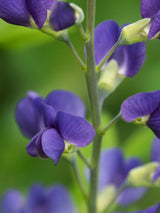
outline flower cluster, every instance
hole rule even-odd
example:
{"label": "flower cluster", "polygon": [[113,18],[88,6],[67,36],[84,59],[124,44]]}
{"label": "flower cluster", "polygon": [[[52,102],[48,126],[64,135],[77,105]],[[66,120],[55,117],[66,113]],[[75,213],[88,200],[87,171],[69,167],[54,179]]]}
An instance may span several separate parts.
{"label": "flower cluster", "polygon": [[34,92],[29,92],[28,95],[19,102],[16,109],[16,119],[22,133],[28,138],[32,138],[30,142],[27,147],[28,154],[34,157],[39,156],[42,158],[51,157],[56,165],[58,163],[59,159],[64,151],[69,152],[72,150],[72,146],[80,147],[84,147],[91,143],[95,135],[95,131],[91,124],[85,119],[85,107],[83,103],[79,97],[72,93],[67,91],[57,90],[52,92],[44,99]]}
{"label": "flower cluster", "polygon": [[0,3],[0,18],[4,19],[7,22],[12,24],[24,26],[29,27],[35,27],[35,23],[40,30],[44,25],[46,21],[48,21],[51,27],[56,31],[63,30],[73,25],[79,21],[79,16],[76,15],[77,11],[74,6],[68,3],[63,1],[59,2],[56,0],[13,0],[1,0]]}
{"label": "flower cluster", "polygon": [[[59,185],[54,186],[47,190],[43,188],[44,187],[38,184],[34,184],[30,189],[26,200],[20,192],[16,190],[11,190],[7,191],[3,197],[1,205],[1,212],[4,213],[56,213],[63,213],[61,212],[70,213],[75,213],[76,211],[72,201],[69,195],[67,190],[63,186]],[[62,204],[63,201],[63,206]]]}

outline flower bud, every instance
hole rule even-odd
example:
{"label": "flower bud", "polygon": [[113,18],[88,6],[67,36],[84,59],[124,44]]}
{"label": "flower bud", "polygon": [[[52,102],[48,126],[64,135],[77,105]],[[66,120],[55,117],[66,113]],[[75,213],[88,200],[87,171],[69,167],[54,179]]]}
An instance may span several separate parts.
{"label": "flower bud", "polygon": [[84,19],[84,14],[81,8],[80,8],[76,5],[72,3],[69,4],[69,3],[61,1],[55,3],[53,8],[52,9],[49,19],[49,21],[51,28],[55,31],[60,31],[68,28],[76,24],[80,24]]}
{"label": "flower bud", "polygon": [[150,18],[146,18],[141,20],[140,20],[134,23],[128,25],[124,27],[123,28],[120,37],[120,41],[122,45],[130,45],[135,43],[144,42],[148,40],[148,34],[150,26],[151,20]]}
{"label": "flower bud", "polygon": [[155,172],[158,167],[158,163],[154,162],[150,163],[149,163],[143,166],[141,166],[131,170],[128,176],[127,181],[127,185],[135,187],[139,187],[144,186],[144,187],[153,186],[154,184],[152,180]]}

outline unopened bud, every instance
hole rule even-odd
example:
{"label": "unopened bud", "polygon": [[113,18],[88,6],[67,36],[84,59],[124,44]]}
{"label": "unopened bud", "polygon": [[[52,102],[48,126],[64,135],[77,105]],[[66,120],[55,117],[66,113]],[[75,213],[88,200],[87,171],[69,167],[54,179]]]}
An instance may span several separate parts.
{"label": "unopened bud", "polygon": [[122,46],[123,45],[130,45],[135,43],[144,42],[148,40],[148,34],[150,26],[151,19],[150,18],[146,18],[141,20],[140,20],[134,23],[128,25],[124,27],[123,28],[120,37]]}

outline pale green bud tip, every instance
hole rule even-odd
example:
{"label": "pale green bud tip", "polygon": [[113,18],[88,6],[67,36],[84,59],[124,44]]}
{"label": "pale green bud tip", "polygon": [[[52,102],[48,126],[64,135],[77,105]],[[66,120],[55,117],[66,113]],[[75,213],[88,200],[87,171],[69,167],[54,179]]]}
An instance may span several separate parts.
{"label": "pale green bud tip", "polygon": [[108,91],[113,91],[115,87],[116,79],[118,71],[118,65],[116,61],[115,60],[111,60],[107,65],[103,71],[102,72],[100,78],[98,82],[98,86],[100,90],[101,89]]}
{"label": "pale green bud tip", "polygon": [[136,43],[143,42],[148,40],[148,34],[150,26],[151,19],[150,18],[147,18],[140,20],[134,23],[128,25],[123,28],[120,37],[120,41],[122,45],[128,45]]}
{"label": "pale green bud tip", "polygon": [[110,204],[112,201],[116,196],[117,190],[115,186],[114,185],[110,185],[106,187],[99,195],[97,201],[97,207],[99,212],[103,212]]}
{"label": "pale green bud tip", "polygon": [[149,163],[145,165],[141,166],[131,170],[129,174],[127,179],[127,183],[129,186],[138,187],[144,186],[145,187],[154,185],[154,183],[152,181],[153,176],[155,172],[158,167],[159,164],[155,162],[151,162],[153,163]]}
{"label": "pale green bud tip", "polygon": [[84,21],[84,16],[85,18],[83,10],[78,6],[76,4],[72,3],[70,3],[70,6],[75,10],[76,22],[75,24],[79,25],[80,24]]}

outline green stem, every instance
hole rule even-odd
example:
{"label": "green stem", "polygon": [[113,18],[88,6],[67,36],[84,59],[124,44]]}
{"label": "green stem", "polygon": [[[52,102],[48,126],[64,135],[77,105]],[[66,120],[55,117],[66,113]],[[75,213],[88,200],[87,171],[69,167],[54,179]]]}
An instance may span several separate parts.
{"label": "green stem", "polygon": [[100,130],[99,129],[100,134],[105,134],[106,130],[107,132],[109,128],[113,126],[111,125],[114,125],[121,117],[121,113],[118,114],[118,115],[113,118],[114,119],[110,121],[108,125],[104,128]]}
{"label": "green stem", "polygon": [[86,65],[85,64],[80,57],[73,45],[71,41],[68,39],[66,42],[66,43],[71,50],[76,59],[80,66],[82,70],[86,71]]}
{"label": "green stem", "polygon": [[112,55],[115,51],[121,44],[120,45],[120,40],[118,40],[106,55],[102,60],[97,66],[96,70],[98,71],[96,72],[100,71],[103,66],[106,62]]}
{"label": "green stem", "polygon": [[77,150],[77,153],[78,155],[85,164],[89,169],[92,169],[92,166],[87,160],[81,152],[80,150]]}
{"label": "green stem", "polygon": [[86,201],[87,201],[88,197],[88,195],[86,191],[85,186],[84,187],[83,182],[81,178],[79,170],[77,164],[76,158],[74,157],[70,160],[69,161],[69,162],[71,165],[75,175],[76,179],[81,191],[83,196]]}
{"label": "green stem", "polygon": [[86,41],[90,38],[89,37],[85,32],[81,23],[80,25],[78,25],[79,30],[82,38],[83,38],[84,41]]}
{"label": "green stem", "polygon": [[97,79],[96,66],[95,62],[94,41],[94,34],[95,18],[95,14],[96,0],[88,0],[87,3],[87,24],[86,28],[87,32],[87,35],[89,35],[89,39],[86,43],[86,47],[87,65],[86,79],[89,97],[91,109],[91,113],[93,125],[97,133],[94,140],[93,145],[91,160],[91,161],[94,166],[91,170],[90,177],[90,186],[89,201],[88,205],[89,213],[97,213],[97,207],[96,203],[97,201],[98,181],[99,165],[101,149],[101,145],[102,135],[99,135],[98,130],[100,126],[101,122],[100,121],[100,109],[98,96]]}

